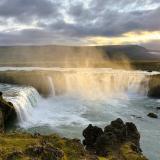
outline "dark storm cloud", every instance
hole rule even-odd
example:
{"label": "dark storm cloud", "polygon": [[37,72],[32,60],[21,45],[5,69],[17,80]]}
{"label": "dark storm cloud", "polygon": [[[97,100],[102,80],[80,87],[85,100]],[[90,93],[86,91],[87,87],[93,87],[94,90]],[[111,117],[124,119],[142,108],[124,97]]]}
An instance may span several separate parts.
{"label": "dark storm cloud", "polygon": [[49,24],[48,28],[55,29],[61,32],[64,32],[64,34],[69,34],[73,36],[109,36],[113,37],[122,35],[127,32],[142,31],[155,31],[160,30],[160,23],[159,19],[160,13],[160,8],[155,9],[157,10],[139,11],[125,12],[121,12],[109,10],[104,10],[103,12],[99,13],[98,13],[94,11],[83,9],[82,4],[78,5],[79,11],[76,6],[70,8],[69,13],[74,19],[75,23],[71,24],[68,24],[62,20],[55,22],[57,23]]}
{"label": "dark storm cloud", "polygon": [[[103,36],[112,37],[123,36],[126,32],[143,31],[160,31],[160,23],[159,19],[160,13],[160,0],[117,0],[93,0],[85,2],[81,0],[72,0],[74,1],[66,0],[0,0],[0,26],[6,26],[7,33],[4,28],[0,33],[0,44],[19,43],[26,43],[31,42],[36,43],[51,42],[61,41],[65,39],[71,40],[71,41],[76,39],[78,44],[83,38],[93,36]],[[34,29],[24,28],[19,29],[19,28],[13,30],[10,20],[12,20],[12,24],[17,24],[17,26],[26,25],[32,25],[32,22],[36,20],[36,25]],[[7,27],[11,28],[12,29],[7,29]]]}
{"label": "dark storm cloud", "polygon": [[18,20],[23,22],[24,20],[31,21],[34,19],[32,18],[48,18],[49,16],[58,15],[58,7],[56,6],[61,5],[57,2],[52,2],[48,0],[3,0],[0,4],[0,17],[5,18],[15,18],[15,20]]}
{"label": "dark storm cloud", "polygon": [[0,44],[3,45],[7,46],[10,45],[35,45],[60,44],[72,44],[70,43],[77,45],[86,45],[86,42],[76,37],[71,37],[69,38],[64,35],[62,36],[59,32],[58,34],[55,32],[50,32],[45,30],[37,29],[25,29],[27,30],[18,31],[14,33],[0,33]]}
{"label": "dark storm cloud", "polygon": [[[77,23],[78,27],[80,27],[82,32],[86,33],[86,32],[90,35],[117,36],[130,31],[144,30],[149,31],[159,30],[160,28],[160,23],[159,19],[160,13],[160,8],[156,9],[140,10],[134,10],[128,11],[130,9],[134,6],[139,6],[144,7],[142,6],[146,4],[150,5],[154,3],[153,2],[155,3],[155,1],[147,1],[138,0],[140,1],[123,0],[119,1],[115,0],[105,1],[107,0],[94,0],[92,1],[91,2],[90,7],[91,8],[87,9],[83,6],[85,5],[79,4],[71,6],[69,13],[74,19]],[[126,11],[122,11],[125,7]],[[77,33],[80,34],[84,34],[82,33]],[[79,24],[79,22],[83,22]]]}
{"label": "dark storm cloud", "polygon": [[[27,44],[35,44],[39,43],[40,44],[44,44],[44,42],[49,43],[49,42],[53,37],[50,36],[49,32],[43,31],[45,30],[31,29],[26,29],[26,30],[14,32],[15,33],[0,33],[0,44],[5,45],[10,45]],[[49,38],[49,40],[46,39]]]}

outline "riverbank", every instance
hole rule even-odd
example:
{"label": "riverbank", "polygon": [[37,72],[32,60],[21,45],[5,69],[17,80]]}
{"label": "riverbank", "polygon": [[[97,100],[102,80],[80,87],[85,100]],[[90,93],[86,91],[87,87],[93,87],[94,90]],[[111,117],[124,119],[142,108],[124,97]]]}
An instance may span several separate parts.
{"label": "riverbank", "polygon": [[[84,147],[79,139],[73,139],[63,138],[55,134],[50,135],[46,136],[38,133],[32,134],[18,132],[14,133],[5,133],[5,129],[9,123],[9,119],[15,120],[16,113],[13,106],[10,102],[6,102],[3,98],[1,92],[0,105],[0,112],[2,116],[0,119],[0,123],[2,126],[0,136],[0,160],[33,160],[33,158],[37,160],[98,160],[147,160],[142,154],[139,144],[140,136],[138,131],[135,125],[131,123],[124,124],[121,118],[111,122],[111,124],[105,127],[104,131],[100,128],[90,125],[84,130],[83,135],[85,138],[84,143]],[[5,118],[3,117],[8,116]]]}
{"label": "riverbank", "polygon": [[[76,139],[71,139],[63,138],[55,134],[45,136],[38,134],[39,133],[33,135],[26,133],[13,133],[9,134],[0,134],[0,160],[34,160],[32,159],[39,160],[147,160],[137,149],[136,145],[130,141],[123,144],[119,146],[110,147],[106,148],[110,151],[105,155],[106,156],[98,155],[94,152],[85,150],[84,146],[81,144],[80,140]],[[103,142],[100,143],[103,145]],[[102,146],[101,148],[98,149],[102,149]]]}

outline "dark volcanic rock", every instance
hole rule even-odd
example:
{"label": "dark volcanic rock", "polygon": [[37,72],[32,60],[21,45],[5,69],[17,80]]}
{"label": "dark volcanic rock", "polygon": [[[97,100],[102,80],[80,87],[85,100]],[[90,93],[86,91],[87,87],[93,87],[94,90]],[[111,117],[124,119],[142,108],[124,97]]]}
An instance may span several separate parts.
{"label": "dark volcanic rock", "polygon": [[[140,135],[138,131],[136,125],[131,122],[124,123],[120,118],[119,118],[114,121],[111,122],[111,124],[105,127],[104,132],[100,128],[96,127],[94,127],[91,125],[88,126],[84,131],[85,134],[83,134],[85,138],[84,143],[85,141],[84,145],[86,146],[86,149],[92,147],[98,155],[106,156],[111,150],[118,150],[116,149],[121,147],[120,146],[124,144],[129,142],[129,143],[133,144],[134,148],[137,152],[137,153],[141,153],[141,151],[139,143],[140,139]],[[131,145],[130,146],[131,148]]]}
{"label": "dark volcanic rock", "polygon": [[160,74],[156,75],[152,75],[149,80],[148,87],[149,87],[148,94],[149,97],[158,98],[160,98]]}
{"label": "dark volcanic rock", "polygon": [[1,91],[0,93],[0,132],[4,132],[4,131],[8,124],[10,124],[12,121],[12,123],[16,120],[17,116],[16,112],[12,103],[11,102],[7,102],[3,99],[2,95],[3,95]]}
{"label": "dark volcanic rock", "polygon": [[130,122],[127,122],[126,125],[126,140],[134,143],[139,149],[139,151],[141,151],[139,142],[140,140],[140,134],[137,129],[137,128],[134,123]]}
{"label": "dark volcanic rock", "polygon": [[103,132],[101,128],[94,126],[93,126],[90,124],[83,132],[83,136],[85,137],[85,141],[84,139],[83,143],[86,147],[87,150],[91,150],[95,148],[95,145],[97,138],[103,134]]}
{"label": "dark volcanic rock", "polygon": [[158,115],[154,113],[150,113],[146,116],[153,118],[158,118]]}
{"label": "dark volcanic rock", "polygon": [[157,110],[160,110],[160,107],[156,107]]}

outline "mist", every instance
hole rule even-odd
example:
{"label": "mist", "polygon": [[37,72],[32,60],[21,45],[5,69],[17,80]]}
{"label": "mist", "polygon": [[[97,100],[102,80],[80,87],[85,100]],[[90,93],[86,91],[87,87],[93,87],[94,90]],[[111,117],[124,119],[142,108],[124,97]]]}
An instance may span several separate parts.
{"label": "mist", "polygon": [[[97,46],[80,47],[74,46],[76,47],[66,46],[18,46],[16,47],[0,47],[0,56],[1,54],[0,65],[3,66],[15,66],[26,67],[24,66],[31,67],[74,67],[78,68],[81,67],[91,67],[89,68],[96,67],[100,68],[98,67],[104,68],[102,67],[113,68],[118,68],[131,69],[130,60],[131,60],[125,51],[119,51],[121,52],[114,51],[111,47],[111,49],[107,47],[95,47]],[[108,48],[108,50],[105,49]]]}

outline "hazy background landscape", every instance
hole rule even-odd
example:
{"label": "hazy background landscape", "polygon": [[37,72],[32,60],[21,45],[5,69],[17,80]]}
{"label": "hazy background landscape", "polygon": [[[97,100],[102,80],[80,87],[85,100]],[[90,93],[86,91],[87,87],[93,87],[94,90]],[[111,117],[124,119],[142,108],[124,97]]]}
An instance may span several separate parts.
{"label": "hazy background landscape", "polygon": [[[146,160],[143,154],[151,160],[156,160],[160,159],[160,0],[56,0],[0,0],[0,160],[21,159],[31,159],[44,160],[57,159],[57,155],[62,157],[67,160],[79,160],[84,159],[89,160],[96,156],[99,160],[106,159],[115,159],[130,160],[135,159]],[[86,126],[88,131],[84,132]],[[82,140],[85,138],[83,145]],[[101,129],[93,126],[101,127]],[[59,135],[55,137],[55,133]],[[89,146],[91,150],[87,148]]]}
{"label": "hazy background landscape", "polygon": [[[19,66],[50,67],[105,67],[116,68],[120,67],[122,68],[130,64],[133,68],[141,70],[147,70],[160,71],[160,50],[155,50],[147,49],[141,46],[135,45],[122,45],[100,46],[72,46],[50,45],[44,46],[0,46],[0,66]],[[113,60],[115,65],[112,64]]]}

